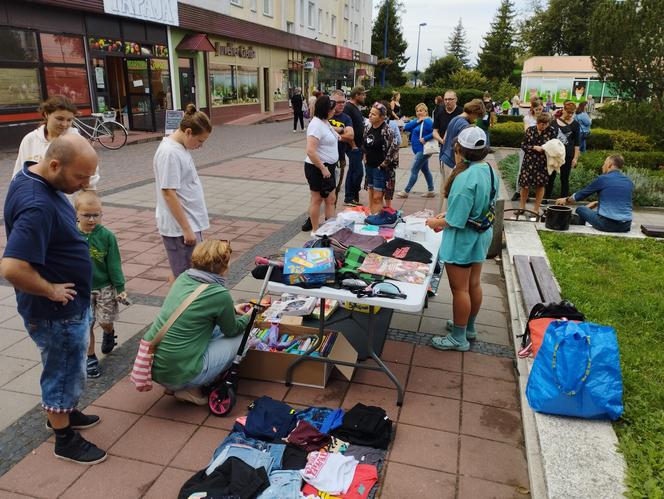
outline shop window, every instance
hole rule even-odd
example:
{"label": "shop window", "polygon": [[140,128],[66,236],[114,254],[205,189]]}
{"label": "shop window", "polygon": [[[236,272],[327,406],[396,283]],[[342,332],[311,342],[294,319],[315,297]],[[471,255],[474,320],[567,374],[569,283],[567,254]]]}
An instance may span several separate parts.
{"label": "shop window", "polygon": [[43,61],[46,63],[69,64],[85,64],[85,54],[83,44],[83,39],[79,37],[41,33],[40,37]]}
{"label": "shop window", "polygon": [[0,31],[0,45],[2,48],[0,55],[0,60],[10,62],[37,62],[38,56],[35,33],[28,31],[1,28]]}
{"label": "shop window", "polygon": [[239,66],[237,69],[237,87],[238,103],[253,103],[258,102],[258,70],[255,68],[248,68]]}
{"label": "shop window", "polygon": [[238,66],[215,64],[210,66],[210,85],[212,96],[212,106],[215,107],[232,104],[253,103],[259,102],[258,97],[258,69]]}
{"label": "shop window", "polygon": [[0,109],[6,109],[27,106],[36,107],[39,103],[41,99],[41,88],[38,68],[0,68]]}
{"label": "shop window", "polygon": [[85,68],[47,66],[44,69],[47,91],[48,96],[57,95],[63,95],[69,98],[76,104],[90,104],[87,73]]}
{"label": "shop window", "polygon": [[123,47],[123,43],[119,40],[101,37],[89,37],[88,40],[89,48],[93,51],[97,52],[114,53],[123,53],[124,49]]}
{"label": "shop window", "polygon": [[170,78],[169,64],[167,59],[150,59],[151,77],[151,91],[154,109],[157,111],[169,109],[172,109],[172,102]]}
{"label": "shop window", "polygon": [[337,32],[337,19],[335,15],[332,15],[331,18],[331,27],[330,25],[331,31],[331,36],[336,38]]}
{"label": "shop window", "polygon": [[289,74],[288,70],[283,70],[281,71],[277,70],[273,72],[275,81],[274,89],[275,87],[273,98],[275,102],[288,100],[289,97],[288,92],[288,82]]}

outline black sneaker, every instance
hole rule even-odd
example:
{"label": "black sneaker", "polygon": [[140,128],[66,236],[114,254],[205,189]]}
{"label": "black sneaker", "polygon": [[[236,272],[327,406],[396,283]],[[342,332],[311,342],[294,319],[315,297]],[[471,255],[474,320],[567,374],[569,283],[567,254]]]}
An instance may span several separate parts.
{"label": "black sneaker", "polygon": [[57,438],[54,450],[54,454],[57,458],[82,464],[91,465],[97,464],[103,462],[107,457],[107,453],[82,437],[77,431],[74,436],[65,444],[58,444]]}
{"label": "black sneaker", "polygon": [[516,201],[520,200],[520,194],[519,192],[515,192],[512,197],[511,200],[512,201]]}
{"label": "black sneaker", "polygon": [[310,218],[308,217],[304,223],[301,228],[302,231],[307,232],[311,231],[312,229],[312,224]]}
{"label": "black sneaker", "polygon": [[543,205],[547,205],[552,204],[550,200],[545,198],[546,199],[542,199],[541,204]]}
{"label": "black sneaker", "polygon": [[90,378],[97,378],[101,376],[101,372],[99,368],[99,361],[96,356],[92,357],[88,357],[86,365],[87,377]]}
{"label": "black sneaker", "polygon": [[104,332],[103,335],[101,347],[101,351],[103,354],[107,354],[111,353],[115,346],[117,345],[115,332],[114,330],[109,333]]}
{"label": "black sneaker", "polygon": [[[99,416],[95,415],[87,415],[83,414],[80,410],[75,410],[69,415],[70,421],[70,425],[73,430],[81,430],[88,429],[98,424],[101,420]],[[46,427],[47,429],[51,430],[52,428],[50,421],[47,420]]]}

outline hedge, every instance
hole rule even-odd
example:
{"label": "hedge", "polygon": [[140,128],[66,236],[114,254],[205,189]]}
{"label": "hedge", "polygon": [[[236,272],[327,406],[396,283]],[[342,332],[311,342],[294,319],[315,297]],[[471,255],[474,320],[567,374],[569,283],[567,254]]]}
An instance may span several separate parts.
{"label": "hedge", "polygon": [[[591,134],[587,139],[586,143],[589,150],[601,149],[601,150],[638,151],[646,152],[653,151],[653,146],[648,137],[635,132],[625,131],[609,130],[598,128],[592,130]],[[511,122],[497,123],[490,131],[490,138],[492,146],[513,147],[520,147],[524,137],[523,123]]]}
{"label": "hedge", "polygon": [[[636,206],[653,206],[664,207],[664,171],[650,171],[646,169],[632,167],[627,160],[624,171],[634,183],[633,201]],[[588,161],[591,154],[597,153],[597,160],[599,160],[599,153],[610,153],[616,151],[595,151],[597,152],[582,154],[577,167],[572,172],[570,176],[570,191],[575,192],[587,185],[601,172],[600,168],[603,160],[599,163]],[[517,153],[502,159],[498,164],[503,180],[510,189],[514,186],[519,166]],[[554,198],[560,195],[559,175],[552,194]],[[646,153],[631,152],[624,155],[642,154]]]}
{"label": "hedge", "polygon": [[515,116],[511,115],[507,115],[499,114],[501,115],[497,115],[497,123],[514,122],[523,123],[524,116],[522,115]]}
{"label": "hedge", "polygon": [[[374,102],[382,100],[391,100],[393,90],[399,91],[401,95],[400,103],[403,115],[408,116],[415,116],[415,106],[423,101],[428,106],[430,116],[433,109],[436,95],[442,96],[447,89],[434,88],[430,87],[410,88],[398,88],[394,89],[386,87],[375,86],[367,91],[366,104],[370,105]],[[467,102],[475,98],[482,98],[483,91],[472,89],[460,89],[455,91],[458,97],[458,104],[462,106]]]}

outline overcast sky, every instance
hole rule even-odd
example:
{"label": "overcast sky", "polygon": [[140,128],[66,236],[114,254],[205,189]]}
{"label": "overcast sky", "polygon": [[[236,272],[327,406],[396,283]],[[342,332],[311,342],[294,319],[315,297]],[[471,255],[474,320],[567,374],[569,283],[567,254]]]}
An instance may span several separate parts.
{"label": "overcast sky", "polygon": [[[405,38],[409,45],[405,55],[410,57],[405,70],[414,70],[416,60],[418,25],[423,22],[428,23],[421,30],[419,61],[419,71],[423,70],[429,65],[430,53],[427,49],[432,48],[434,58],[445,55],[444,47],[453,29],[461,16],[466,33],[473,65],[484,36],[488,30],[500,4],[500,0],[403,0],[405,11],[401,16],[401,22]],[[513,0],[517,10],[524,10],[529,3],[528,0]],[[382,0],[374,0],[374,5],[379,5]],[[382,58],[382,53],[376,55]],[[373,12],[375,18],[377,10]]]}

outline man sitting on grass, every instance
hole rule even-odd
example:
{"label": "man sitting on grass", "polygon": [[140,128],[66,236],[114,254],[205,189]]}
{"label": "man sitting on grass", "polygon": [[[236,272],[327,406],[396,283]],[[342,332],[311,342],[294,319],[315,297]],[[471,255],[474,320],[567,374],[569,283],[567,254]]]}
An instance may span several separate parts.
{"label": "man sitting on grass", "polygon": [[560,198],[555,201],[557,205],[573,204],[588,197],[597,192],[599,200],[577,208],[576,213],[583,225],[587,221],[595,229],[606,232],[630,232],[632,217],[632,195],[634,187],[632,180],[621,171],[624,164],[624,158],[618,154],[607,157],[602,167],[602,174],[581,190],[566,198]]}

